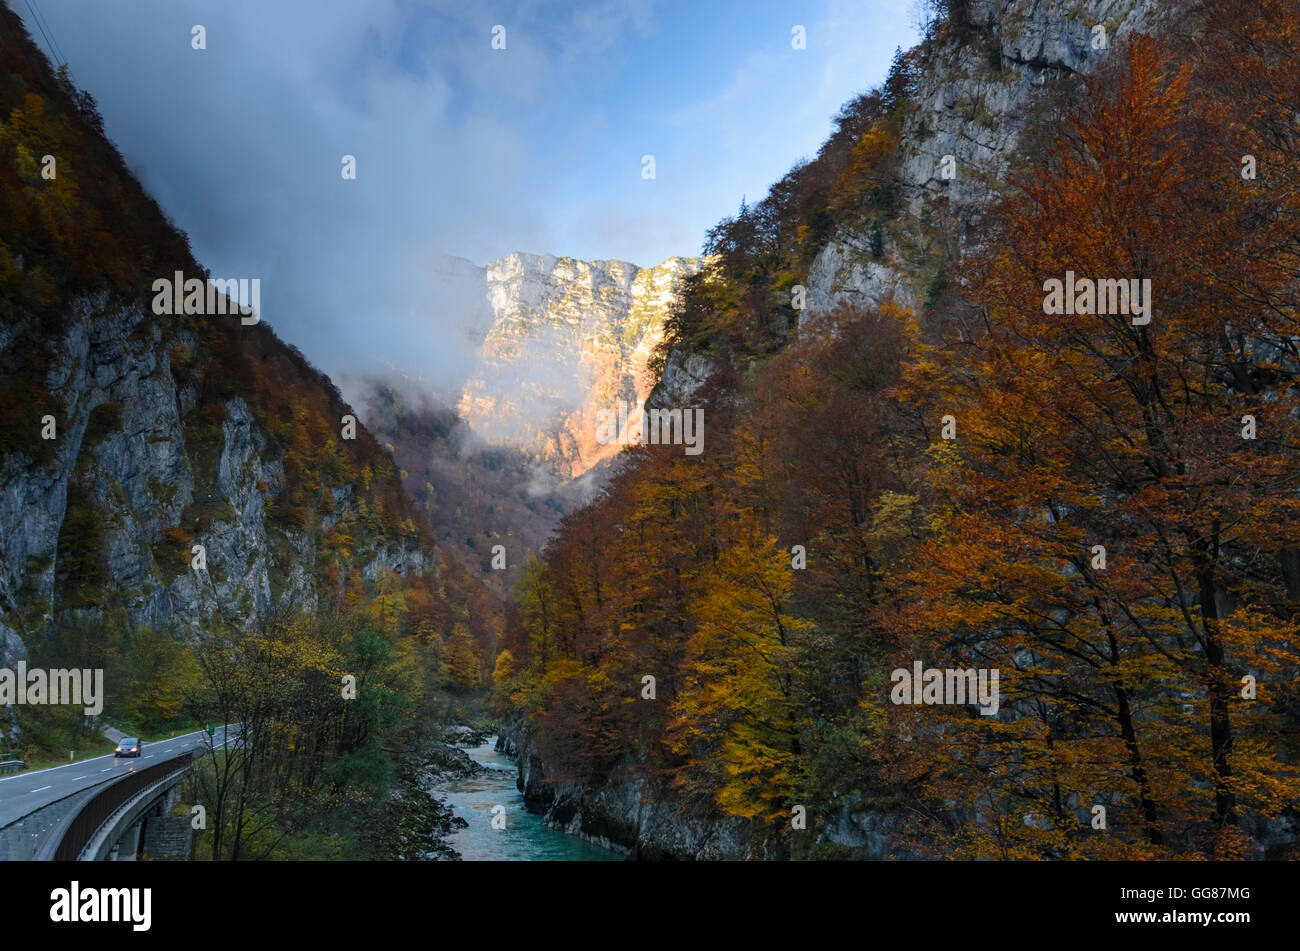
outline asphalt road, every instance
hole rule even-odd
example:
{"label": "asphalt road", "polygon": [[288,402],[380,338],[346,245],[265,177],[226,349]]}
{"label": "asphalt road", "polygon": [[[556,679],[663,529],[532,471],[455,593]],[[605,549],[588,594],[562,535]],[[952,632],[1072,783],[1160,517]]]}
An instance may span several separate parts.
{"label": "asphalt road", "polygon": [[[140,757],[117,757],[112,754],[54,767],[27,771],[0,779],[0,827],[5,826],[51,803],[84,789],[184,754],[187,750],[206,749],[208,738],[205,732],[199,731],[172,738],[144,743]],[[218,747],[225,746],[226,728],[219,726],[213,739]],[[230,727],[230,737],[233,741],[237,735],[237,727]]]}

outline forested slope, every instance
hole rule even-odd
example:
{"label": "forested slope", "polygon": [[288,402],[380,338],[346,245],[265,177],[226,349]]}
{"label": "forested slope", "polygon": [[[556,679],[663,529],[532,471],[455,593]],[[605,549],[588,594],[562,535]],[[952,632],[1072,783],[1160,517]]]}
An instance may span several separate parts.
{"label": "forested slope", "polygon": [[[11,10],[0,5],[0,582],[0,667],[102,668],[108,695],[103,720],[148,736],[215,721],[247,722],[257,758],[223,794],[258,803],[214,835],[213,855],[259,854],[312,827],[355,849],[357,825],[338,810],[382,807],[391,749],[414,738],[449,710],[457,694],[482,684],[498,647],[502,602],[456,564],[440,563],[427,522],[405,493],[395,466],[328,379],[270,329],[276,315],[158,314],[153,306],[159,278],[209,278],[179,232],[129,172],[105,133],[93,99],[47,63]],[[73,707],[0,706],[0,754],[42,756],[106,743]],[[361,682],[354,702],[342,694],[345,675]]]}
{"label": "forested slope", "polygon": [[[701,857],[1169,858],[1291,856],[1297,820],[1297,613],[1300,609],[1296,388],[1300,197],[1296,117],[1300,23],[1290,2],[1092,3],[1072,7],[951,1],[919,48],[899,55],[885,85],[848,103],[823,151],[710,234],[703,250],[720,262],[690,284],[669,324],[659,405],[705,408],[707,452],[689,457],[677,445],[630,450],[600,500],[566,519],[542,561],[527,573],[496,675],[502,712],[513,718],[526,796],[571,832],[611,838],[643,853]],[[999,672],[997,711],[901,693],[894,672],[916,665]],[[1049,285],[1069,277],[1151,282],[1149,315],[1049,306]],[[920,173],[928,135],[992,126],[1002,132]],[[959,90],[983,90],[963,116]],[[812,306],[799,310],[797,290],[813,288]]]}

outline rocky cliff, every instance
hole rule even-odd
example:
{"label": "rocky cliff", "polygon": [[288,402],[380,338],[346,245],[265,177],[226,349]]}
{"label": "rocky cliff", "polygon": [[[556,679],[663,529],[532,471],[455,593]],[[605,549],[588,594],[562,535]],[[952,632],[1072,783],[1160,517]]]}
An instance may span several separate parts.
{"label": "rocky cliff", "polygon": [[485,291],[495,317],[480,350],[478,363],[462,394],[459,411],[477,436],[489,443],[525,449],[562,481],[574,480],[617,453],[621,446],[596,442],[597,413],[624,401],[636,411],[654,385],[646,366],[662,336],[663,321],[683,279],[703,267],[701,258],[675,257],[648,269],[617,260],[585,262],[566,257],[514,253],[489,264],[484,271]]}
{"label": "rocky cliff", "polygon": [[[158,625],[171,620],[198,634],[215,619],[239,625],[253,624],[277,605],[316,607],[313,579],[320,533],[355,519],[359,507],[349,481],[323,486],[332,501],[315,526],[301,528],[272,519],[271,510],[285,486],[284,451],[257,423],[244,396],[202,404],[195,382],[178,383],[173,358],[197,348],[193,333],[181,328],[164,343],[163,330],[143,308],[114,306],[101,296],[75,299],[67,332],[53,344],[47,391],[67,409],[57,423],[53,460],[42,467],[22,453],[6,453],[0,468],[0,600],[9,618],[28,631],[63,610],[80,607],[60,579],[60,537],[69,549],[69,502],[94,515],[102,536],[102,556],[95,587],[112,590],[134,624]],[[374,540],[357,553],[367,575],[389,568],[404,574],[432,569],[432,553],[411,542]],[[190,542],[177,552],[162,546],[168,528],[182,528]],[[193,544],[204,546],[207,571],[190,570]],[[1,351],[19,329],[11,324],[0,333]],[[204,411],[220,420],[210,433],[203,431]]]}
{"label": "rocky cliff", "polygon": [[[207,277],[188,245],[131,175],[104,133],[92,99],[55,74],[10,10],[0,7],[0,61],[7,76],[0,97],[0,666],[10,667],[62,626],[77,623],[126,633],[144,626],[193,637],[252,627],[279,609],[315,608],[320,599],[391,571],[402,575],[436,573],[432,538],[402,490],[396,468],[364,427],[345,423],[351,411],[331,382],[273,334],[263,316],[157,314],[151,284],[178,271]],[[0,737],[16,735],[12,709],[0,709]],[[59,164],[52,178],[30,159],[48,152]]]}
{"label": "rocky cliff", "polygon": [[[894,186],[903,198],[899,210],[884,223],[875,249],[866,223],[838,227],[816,255],[802,280],[808,296],[799,320],[842,303],[869,307],[889,298],[920,312],[943,289],[943,267],[973,241],[978,242],[978,213],[1013,164],[1021,139],[1050,108],[1055,84],[1096,67],[1127,33],[1160,31],[1177,5],[1159,0],[1083,0],[1074,4],[1042,0],[970,0],[948,6],[961,21],[931,35],[920,47],[922,65],[915,76],[893,168]],[[713,368],[707,356],[687,348],[674,348],[667,356],[661,382],[651,401],[679,405],[706,380]]]}
{"label": "rocky cliff", "polygon": [[546,823],[553,828],[636,859],[652,860],[663,859],[719,860],[763,858],[762,842],[752,842],[750,826],[742,820],[687,813],[645,778],[625,776],[611,777],[611,782],[596,784],[554,780],[538,756],[525,726],[517,723],[499,730],[497,749],[516,759],[519,771],[518,786],[530,811],[542,815]]}
{"label": "rocky cliff", "polygon": [[[1131,32],[1148,32],[1158,27],[1158,4],[1152,0],[1090,0],[1074,4],[1035,0],[970,0],[962,41],[952,43],[917,80],[913,109],[905,120],[897,170],[898,181],[907,199],[907,210],[887,233],[884,261],[871,260],[865,235],[843,230],[819,252],[808,274],[808,313],[832,307],[842,299],[869,306],[891,296],[910,308],[925,298],[927,274],[916,237],[924,232],[923,219],[947,218],[960,245],[978,238],[971,229],[980,208],[1011,166],[1020,139],[1052,83],[1073,74],[1087,72],[1109,53],[1109,46]],[[945,160],[952,156],[953,178],[945,178]]]}
{"label": "rocky cliff", "polygon": [[[588,500],[602,483],[609,462],[623,447],[596,439],[601,410],[617,411],[620,400],[634,418],[655,382],[648,365],[663,336],[664,323],[684,278],[701,270],[703,259],[674,257],[650,269],[615,260],[586,262],[567,257],[513,253],[480,268],[460,258],[444,257],[435,264],[444,304],[459,316],[460,345],[471,341],[475,357],[466,364],[459,399],[448,400],[426,382],[396,371],[349,383],[370,427],[398,462],[405,487],[429,519],[440,548],[503,597],[507,596],[527,559],[538,555],[559,519]],[[507,549],[504,570],[490,557],[497,544]]]}

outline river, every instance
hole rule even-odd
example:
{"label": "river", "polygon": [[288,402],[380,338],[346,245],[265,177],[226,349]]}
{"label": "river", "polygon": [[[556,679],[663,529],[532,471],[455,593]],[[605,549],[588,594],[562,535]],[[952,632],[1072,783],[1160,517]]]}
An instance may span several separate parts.
{"label": "river", "polygon": [[[622,855],[590,844],[581,839],[547,828],[540,816],[526,811],[523,798],[516,785],[517,770],[512,760],[495,750],[496,737],[491,735],[483,746],[462,748],[473,759],[488,770],[477,776],[451,781],[440,790],[457,815],[468,822],[468,828],[455,830],[446,840],[466,861],[621,861]],[[505,806],[505,829],[492,828],[492,808],[497,805]]]}

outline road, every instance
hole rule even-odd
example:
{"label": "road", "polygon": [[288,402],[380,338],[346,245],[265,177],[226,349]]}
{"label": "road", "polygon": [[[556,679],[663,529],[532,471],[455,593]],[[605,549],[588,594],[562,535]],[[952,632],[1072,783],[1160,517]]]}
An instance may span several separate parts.
{"label": "road", "polygon": [[[27,771],[0,779],[0,828],[5,826],[55,801],[87,788],[180,755],[191,749],[206,749],[207,735],[203,730],[145,744],[140,757],[118,758],[112,754],[54,767]],[[219,748],[226,744],[226,727],[218,727],[214,739]],[[231,726],[230,740],[237,738],[238,728]]]}

